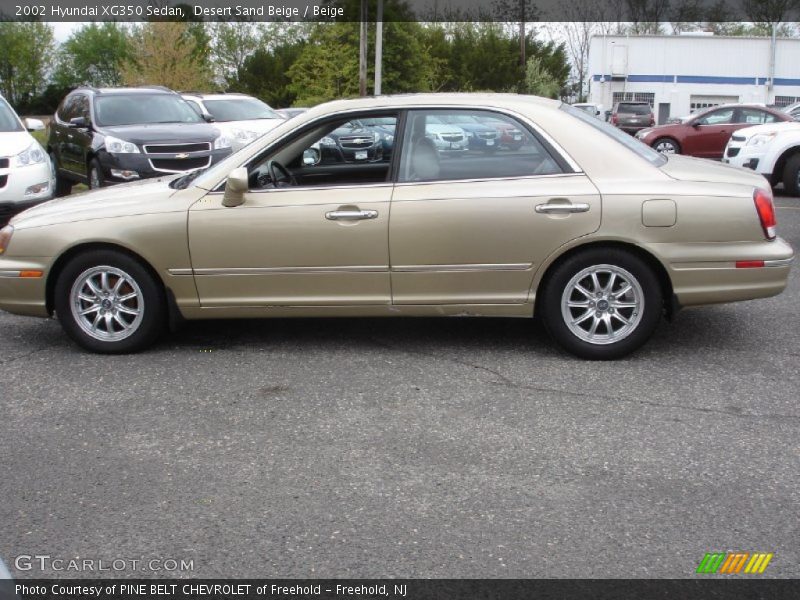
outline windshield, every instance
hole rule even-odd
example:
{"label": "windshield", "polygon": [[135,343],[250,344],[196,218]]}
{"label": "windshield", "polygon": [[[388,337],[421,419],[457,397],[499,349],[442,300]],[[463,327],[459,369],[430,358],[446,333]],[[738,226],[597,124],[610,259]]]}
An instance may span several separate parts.
{"label": "windshield", "polygon": [[213,116],[216,121],[234,121],[264,119],[283,119],[279,115],[272,110],[266,103],[254,98],[227,98],[216,100],[204,100],[205,107],[209,113]]}
{"label": "windshield", "polygon": [[655,166],[659,167],[667,162],[667,158],[663,155],[630,135],[615,127],[606,122],[600,120],[591,116],[584,111],[565,104],[561,104],[560,109],[588,124],[605,134],[610,138],[626,147]]}
{"label": "windshield", "polygon": [[99,95],[95,96],[95,121],[98,126],[108,126],[137,125],[167,123],[203,123],[203,119],[179,96],[166,93],[161,94]]}
{"label": "windshield", "polygon": [[638,104],[634,104],[620,103],[618,106],[617,113],[631,114],[642,115],[647,115],[651,113],[651,108],[649,104],[645,103]]}
{"label": "windshield", "polygon": [[0,98],[0,132],[10,132],[23,131],[24,129],[21,125],[14,112],[4,99]]}

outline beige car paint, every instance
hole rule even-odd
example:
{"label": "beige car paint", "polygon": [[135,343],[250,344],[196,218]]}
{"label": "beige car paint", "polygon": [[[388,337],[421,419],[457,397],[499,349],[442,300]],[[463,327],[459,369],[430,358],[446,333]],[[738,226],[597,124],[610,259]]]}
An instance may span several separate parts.
{"label": "beige car paint", "polygon": [[[538,286],[548,269],[564,253],[587,244],[621,243],[649,254],[669,278],[678,302],[687,306],[770,296],[786,286],[792,249],[783,240],[765,241],[753,204],[753,189],[768,186],[760,175],[706,161],[674,156],[660,169],[560,109],[558,102],[517,95],[443,94],[371,98],[323,104],[282,125],[206,172],[184,191],[172,190],[164,179],[114,187],[49,202],[16,216],[11,244],[0,258],[0,274],[38,268],[45,273],[39,280],[0,275],[0,308],[21,314],[48,316],[46,284],[59,260],[74,249],[89,244],[109,244],[129,250],[153,268],[185,318],[277,316],[435,315],[454,314],[531,316]],[[452,182],[367,186],[276,190],[246,193],[243,206],[223,208],[221,188],[228,173],[303,126],[331,115],[363,112],[373,108],[486,108],[506,113],[539,130],[575,168],[575,175],[521,178],[510,181]],[[642,221],[643,207],[650,200],[672,200],[677,208],[674,226],[646,226]],[[556,216],[535,214],[535,206],[553,198],[591,204],[588,212]],[[326,212],[344,207],[377,210],[377,219],[346,224],[325,219]],[[736,260],[774,260],[778,266],[750,269],[735,269]],[[460,210],[469,205],[478,212]]]}

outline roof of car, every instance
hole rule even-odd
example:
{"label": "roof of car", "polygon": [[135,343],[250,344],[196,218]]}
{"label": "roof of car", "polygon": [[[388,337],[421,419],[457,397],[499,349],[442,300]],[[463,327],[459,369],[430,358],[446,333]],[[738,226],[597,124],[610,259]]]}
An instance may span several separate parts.
{"label": "roof of car", "polygon": [[241,98],[251,98],[253,97],[242,93],[206,93],[190,91],[183,92],[178,92],[184,97],[198,98],[204,100],[214,100],[234,98],[238,97]]}
{"label": "roof of car", "polygon": [[473,105],[511,107],[515,105],[536,105],[549,108],[556,108],[561,105],[561,101],[534,96],[508,93],[420,93],[418,94],[407,94],[372,96],[340,100],[336,100],[314,107],[311,111],[323,106],[329,111],[380,108],[400,108],[408,106],[456,106],[463,105],[467,108]]}
{"label": "roof of car", "polygon": [[99,88],[88,86],[82,86],[72,91],[76,92],[92,93],[96,94],[107,95],[123,94],[127,95],[136,94],[142,94],[165,93],[174,94],[174,91],[164,86],[151,86],[129,87],[109,87]]}

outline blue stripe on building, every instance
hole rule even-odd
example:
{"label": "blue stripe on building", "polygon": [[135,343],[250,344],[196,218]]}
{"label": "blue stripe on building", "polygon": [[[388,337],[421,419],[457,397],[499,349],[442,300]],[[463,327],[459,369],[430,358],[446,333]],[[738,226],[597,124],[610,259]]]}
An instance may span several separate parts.
{"label": "blue stripe on building", "polygon": [[[679,83],[685,83],[733,85],[765,85],[768,78],[760,77],[727,77],[721,76],[663,75],[633,74],[622,78],[632,83],[639,82],[671,83],[676,80]],[[800,86],[800,79],[796,78],[775,78],[774,86]],[[613,76],[596,74],[592,76],[592,81],[599,81],[602,77],[607,81],[611,81]]]}

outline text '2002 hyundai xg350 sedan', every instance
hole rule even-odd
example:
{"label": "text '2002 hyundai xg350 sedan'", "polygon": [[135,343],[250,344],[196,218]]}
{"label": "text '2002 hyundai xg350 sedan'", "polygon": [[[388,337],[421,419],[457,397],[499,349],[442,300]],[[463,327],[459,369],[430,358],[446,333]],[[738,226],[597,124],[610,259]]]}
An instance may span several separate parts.
{"label": "text '2002 hyundai xg350 sedan'", "polygon": [[[452,315],[540,317],[555,340],[569,352],[590,359],[620,358],[649,339],[662,316],[682,307],[761,298],[781,293],[786,283],[794,250],[775,233],[775,214],[768,182],[753,172],[692,158],[662,155],[615,128],[563,103],[529,96],[453,94],[371,98],[327,103],[277,127],[245,148],[205,171],[122,185],[49,202],[18,215],[0,234],[0,308],[18,314],[45,317],[55,314],[68,334],[86,349],[107,353],[136,351],[150,345],[173,319],[335,316],[419,316]],[[444,156],[426,134],[428,123],[492,117],[526,134],[522,147],[497,153],[471,152]],[[394,120],[395,139],[390,161],[323,162],[319,141],[347,122],[374,118]]]}

